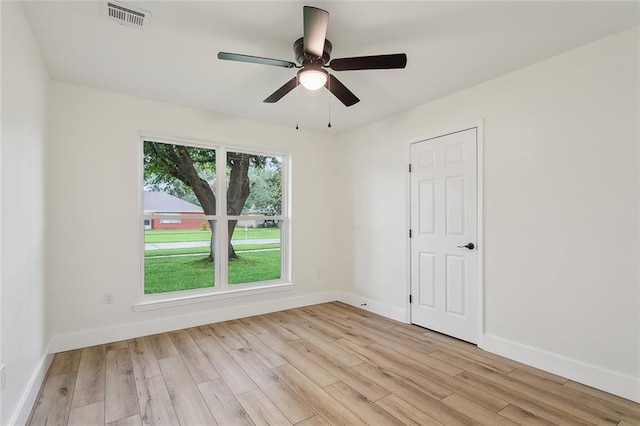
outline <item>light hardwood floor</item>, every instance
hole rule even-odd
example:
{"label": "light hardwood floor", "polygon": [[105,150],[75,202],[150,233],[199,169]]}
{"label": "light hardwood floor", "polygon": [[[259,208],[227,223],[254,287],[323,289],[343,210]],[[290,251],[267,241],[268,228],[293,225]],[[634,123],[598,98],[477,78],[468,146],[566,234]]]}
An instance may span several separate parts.
{"label": "light hardwood floor", "polygon": [[144,424],[167,425],[325,425],[330,424],[409,425],[550,425],[640,425],[640,405],[629,401],[483,351],[472,345],[418,327],[397,322],[338,302],[334,302],[166,333],[56,354],[30,418],[30,425],[137,425]]}

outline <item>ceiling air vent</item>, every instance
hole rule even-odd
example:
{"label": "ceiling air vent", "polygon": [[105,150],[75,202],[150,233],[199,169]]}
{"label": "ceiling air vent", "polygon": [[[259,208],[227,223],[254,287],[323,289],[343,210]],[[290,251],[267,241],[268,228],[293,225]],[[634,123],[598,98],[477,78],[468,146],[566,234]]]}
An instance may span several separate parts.
{"label": "ceiling air vent", "polygon": [[143,29],[147,28],[151,16],[151,12],[115,1],[108,1],[106,5],[107,12],[109,19],[116,21],[123,25],[131,26]]}

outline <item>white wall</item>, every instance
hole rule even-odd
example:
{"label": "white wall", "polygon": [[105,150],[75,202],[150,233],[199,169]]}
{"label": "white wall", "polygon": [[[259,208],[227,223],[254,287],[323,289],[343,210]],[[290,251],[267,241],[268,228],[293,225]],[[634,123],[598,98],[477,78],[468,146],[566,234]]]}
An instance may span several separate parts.
{"label": "white wall", "polygon": [[23,405],[29,406],[34,395],[30,393],[45,360],[50,333],[45,272],[45,209],[44,160],[47,148],[47,94],[49,78],[36,43],[20,3],[2,2],[2,139],[0,160],[2,205],[1,210],[1,328],[2,343],[0,355],[1,363],[6,363],[7,387],[2,393],[2,411],[1,424],[9,424],[16,420]]}
{"label": "white wall", "polygon": [[408,268],[408,144],[445,129],[483,119],[484,123],[485,336],[481,339],[484,347],[640,401],[640,290],[637,261],[639,252],[638,123],[638,28],[613,36],[445,98],[405,112],[340,137],[345,153],[344,180],[350,183],[342,195],[352,194],[349,225],[355,229],[352,247],[354,259],[347,290],[363,298],[389,305],[389,309],[407,310]]}
{"label": "white wall", "polygon": [[[333,137],[241,119],[54,81],[51,93],[51,144],[48,179],[50,203],[48,224],[51,230],[49,257],[52,298],[54,350],[58,350],[219,320],[264,311],[283,309],[292,305],[325,300],[342,283],[334,271],[333,208],[332,188],[337,184],[331,174],[332,154],[336,141]],[[134,313],[131,306],[139,301],[141,257],[140,225],[141,165],[140,131],[160,135],[180,137],[286,153],[292,158],[292,279],[296,286],[294,290],[266,295],[258,295]],[[105,291],[114,292],[114,305],[103,304],[103,295]]]}

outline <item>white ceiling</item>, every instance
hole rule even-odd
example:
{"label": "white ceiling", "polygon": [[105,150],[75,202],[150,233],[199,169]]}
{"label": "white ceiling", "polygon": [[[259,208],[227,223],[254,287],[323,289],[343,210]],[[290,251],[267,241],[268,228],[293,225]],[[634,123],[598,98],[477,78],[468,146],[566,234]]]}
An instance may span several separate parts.
{"label": "white ceiling", "polygon": [[[53,79],[268,122],[291,126],[298,120],[301,128],[336,133],[347,131],[504,74],[576,47],[640,24],[638,2],[441,2],[285,1],[281,2],[155,1],[130,1],[124,2],[152,12],[150,26],[145,30],[120,25],[107,18],[103,2],[24,2],[24,7]],[[217,60],[217,52],[223,51],[295,61],[291,44],[302,35],[302,5],[312,5],[330,11],[327,37],[333,44],[332,58],[406,52],[408,59],[407,69],[334,72],[337,77],[360,98],[359,104],[346,108],[325,90],[317,92],[293,91],[276,104],[266,104],[261,101],[295,75],[295,70],[275,67]],[[329,101],[332,127],[328,130]]]}

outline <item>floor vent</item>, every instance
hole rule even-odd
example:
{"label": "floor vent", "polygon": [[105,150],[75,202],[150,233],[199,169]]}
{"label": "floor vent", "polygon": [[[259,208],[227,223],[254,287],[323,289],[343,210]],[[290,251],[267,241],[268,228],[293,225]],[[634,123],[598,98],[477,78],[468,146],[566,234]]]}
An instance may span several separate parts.
{"label": "floor vent", "polygon": [[118,2],[112,1],[108,1],[106,5],[107,12],[109,19],[116,21],[123,25],[133,26],[144,30],[147,27],[151,17],[151,12],[135,7]]}

